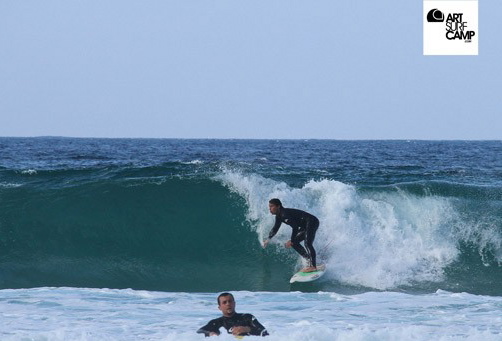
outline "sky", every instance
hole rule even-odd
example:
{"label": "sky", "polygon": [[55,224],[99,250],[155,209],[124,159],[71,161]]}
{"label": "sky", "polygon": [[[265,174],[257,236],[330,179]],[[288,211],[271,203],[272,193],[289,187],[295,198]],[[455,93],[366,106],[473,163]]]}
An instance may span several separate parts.
{"label": "sky", "polygon": [[479,56],[424,56],[422,48],[422,1],[416,0],[329,0],[172,0],[0,0],[0,136],[58,136],[91,137],[306,139],[380,139],[479,140],[502,139],[502,43],[501,26],[502,0],[482,0],[479,4]]}

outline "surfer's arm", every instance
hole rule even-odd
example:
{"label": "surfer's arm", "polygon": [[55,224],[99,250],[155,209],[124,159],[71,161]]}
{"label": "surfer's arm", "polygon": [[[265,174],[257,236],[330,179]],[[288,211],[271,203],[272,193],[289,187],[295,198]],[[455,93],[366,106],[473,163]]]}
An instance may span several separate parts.
{"label": "surfer's arm", "polygon": [[249,325],[250,331],[248,332],[250,335],[261,336],[265,336],[269,335],[266,329],[253,315],[249,314],[250,319],[249,321]]}
{"label": "surfer's arm", "polygon": [[267,247],[269,243],[271,238],[276,235],[282,223],[280,219],[277,216],[276,219],[275,223],[273,227],[269,233],[268,239],[264,239],[263,242],[263,248],[265,248]]}
{"label": "surfer's arm", "polygon": [[235,336],[248,335],[250,335],[251,329],[250,327],[244,326],[236,326],[228,330]]}
{"label": "surfer's arm", "polygon": [[282,222],[278,216],[276,216],[276,220],[274,225],[269,234],[268,239],[270,239],[276,235],[282,223]]}
{"label": "surfer's arm", "polygon": [[221,323],[217,323],[220,321],[218,319],[214,319],[209,322],[209,323],[197,330],[197,333],[203,334],[207,337],[220,335],[219,327],[220,328],[221,327]]}

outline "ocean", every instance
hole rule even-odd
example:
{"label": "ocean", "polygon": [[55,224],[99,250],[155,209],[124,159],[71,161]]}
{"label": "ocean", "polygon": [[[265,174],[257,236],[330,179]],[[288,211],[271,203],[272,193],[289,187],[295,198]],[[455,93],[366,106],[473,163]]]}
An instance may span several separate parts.
{"label": "ocean", "polygon": [[[237,300],[237,311],[253,313],[269,331],[271,340],[502,340],[502,141],[394,141],[156,139],[95,139],[51,137],[25,138],[0,138],[0,340],[199,340],[204,337],[194,331],[219,314],[215,299],[219,292],[231,291]],[[261,240],[266,237],[275,220],[268,210],[268,199],[279,197],[285,206],[305,210],[317,216],[321,223],[314,243],[320,261],[327,264],[328,272],[317,282],[289,284],[289,278],[302,263],[295,252],[282,246],[292,232],[289,226],[283,225],[266,250],[261,247]],[[234,339],[223,334],[220,339]]]}

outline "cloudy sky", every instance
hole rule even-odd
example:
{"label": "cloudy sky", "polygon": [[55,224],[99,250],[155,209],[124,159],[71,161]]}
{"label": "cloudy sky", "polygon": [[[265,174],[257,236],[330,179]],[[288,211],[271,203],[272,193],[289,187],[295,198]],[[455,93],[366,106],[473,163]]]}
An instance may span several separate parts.
{"label": "cloudy sky", "polygon": [[287,138],[352,139],[502,139],[502,68],[501,1],[482,1],[479,6],[479,56],[422,56],[422,1],[414,0],[347,1],[251,0],[44,0],[0,0],[0,136],[153,137],[174,138]]}

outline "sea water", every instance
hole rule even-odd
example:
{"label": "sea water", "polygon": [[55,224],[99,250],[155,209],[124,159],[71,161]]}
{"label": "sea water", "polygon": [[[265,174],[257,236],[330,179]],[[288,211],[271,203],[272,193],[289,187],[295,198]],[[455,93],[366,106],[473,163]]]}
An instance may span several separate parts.
{"label": "sea water", "polygon": [[[260,292],[238,291],[233,293],[237,301],[237,311],[250,312],[266,327],[272,340],[317,340],[321,341],[348,340],[500,340],[502,333],[502,298],[440,291],[430,294],[415,295],[393,292],[370,292],[352,295],[344,295],[333,292],[304,293],[300,292]],[[1,313],[0,334],[3,340],[202,340],[204,335],[194,333],[197,329],[219,315],[216,304],[216,295],[212,293],[180,293],[110,289],[55,288],[0,290],[0,305]],[[236,339],[227,334],[222,334],[220,338],[226,340]],[[248,339],[262,339],[257,336]]]}
{"label": "sea water", "polygon": [[[220,314],[215,301],[218,293],[228,290],[235,295],[238,312],[252,312],[276,340],[502,340],[502,166],[500,141],[396,141],[81,139],[48,137],[44,138],[0,138],[0,340],[200,340],[203,336],[194,331]],[[260,245],[275,221],[268,211],[268,199],[279,197],[286,207],[300,208],[316,215],[322,222],[314,242],[320,259],[329,269],[324,278],[310,284],[289,283],[289,277],[302,264],[295,253],[282,247],[292,230],[285,224],[266,250]],[[219,339],[233,339],[229,334]]]}

